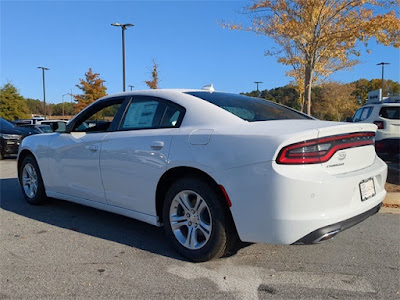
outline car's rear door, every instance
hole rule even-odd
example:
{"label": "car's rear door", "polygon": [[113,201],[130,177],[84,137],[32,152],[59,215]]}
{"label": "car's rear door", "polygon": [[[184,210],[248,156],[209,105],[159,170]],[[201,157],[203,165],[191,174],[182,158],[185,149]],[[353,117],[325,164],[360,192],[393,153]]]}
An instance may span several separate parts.
{"label": "car's rear door", "polygon": [[[106,203],[101,177],[99,161],[102,140],[118,125],[118,113],[122,116],[123,104],[126,98],[115,98],[92,105],[75,123],[70,133],[61,133],[53,139],[50,144],[50,172],[51,172],[49,189],[54,192],[87,200]],[[88,124],[94,124],[90,128]]]}
{"label": "car's rear door", "polygon": [[184,109],[173,103],[156,97],[144,96],[136,96],[131,99],[118,131],[112,132],[103,139],[100,158],[100,168],[107,202],[112,205],[132,210],[153,216],[155,215],[155,193],[158,181],[167,168],[169,151],[173,135],[178,129],[183,117]]}

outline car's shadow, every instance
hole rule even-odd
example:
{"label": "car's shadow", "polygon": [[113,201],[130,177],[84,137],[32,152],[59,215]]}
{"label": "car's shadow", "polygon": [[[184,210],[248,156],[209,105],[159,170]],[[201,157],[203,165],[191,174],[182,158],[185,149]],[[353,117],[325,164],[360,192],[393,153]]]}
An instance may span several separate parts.
{"label": "car's shadow", "polygon": [[163,229],[129,218],[76,204],[64,201],[54,199],[50,199],[44,204],[37,206],[28,204],[24,199],[17,178],[10,178],[8,179],[0,179],[0,207],[5,210],[15,213],[22,216],[59,227],[123,244],[164,256],[180,260],[185,260],[178,255],[170,245],[164,236]]}
{"label": "car's shadow", "polygon": [[[49,199],[44,204],[36,206],[28,204],[23,197],[17,178],[10,178],[6,179],[0,179],[0,208],[31,219],[81,233],[123,244],[153,253],[161,255],[179,260],[186,261],[172,248],[164,235],[163,229],[155,226],[126,217],[77,204],[65,201],[54,199]],[[239,242],[226,257],[233,255],[239,250],[249,244]]]}

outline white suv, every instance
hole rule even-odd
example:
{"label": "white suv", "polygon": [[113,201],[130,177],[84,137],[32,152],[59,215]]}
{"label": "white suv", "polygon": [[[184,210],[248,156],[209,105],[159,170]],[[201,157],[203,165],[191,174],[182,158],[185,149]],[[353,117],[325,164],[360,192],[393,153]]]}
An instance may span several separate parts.
{"label": "white suv", "polygon": [[373,103],[367,104],[358,109],[352,118],[352,122],[375,123],[378,127],[376,135],[376,151],[379,153],[400,154],[400,103],[397,101],[383,100],[383,102]]}

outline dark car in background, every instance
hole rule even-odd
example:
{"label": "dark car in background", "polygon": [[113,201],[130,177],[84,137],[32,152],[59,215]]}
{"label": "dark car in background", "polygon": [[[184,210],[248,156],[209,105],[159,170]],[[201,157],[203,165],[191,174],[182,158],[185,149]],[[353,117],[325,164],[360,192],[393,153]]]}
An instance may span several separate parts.
{"label": "dark car in background", "polygon": [[21,126],[19,128],[10,122],[0,117],[0,159],[3,159],[5,156],[10,155],[17,154],[19,146],[23,138],[29,135],[39,133],[37,129],[29,128],[25,128]]}

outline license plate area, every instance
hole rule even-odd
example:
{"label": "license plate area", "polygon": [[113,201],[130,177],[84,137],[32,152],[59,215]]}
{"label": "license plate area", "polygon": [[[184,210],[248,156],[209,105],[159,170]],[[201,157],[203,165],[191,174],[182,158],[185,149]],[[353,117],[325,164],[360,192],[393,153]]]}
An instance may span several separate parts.
{"label": "license plate area", "polygon": [[369,178],[365,180],[364,180],[359,184],[361,199],[361,201],[365,201],[375,196],[376,194],[376,192],[373,178]]}

